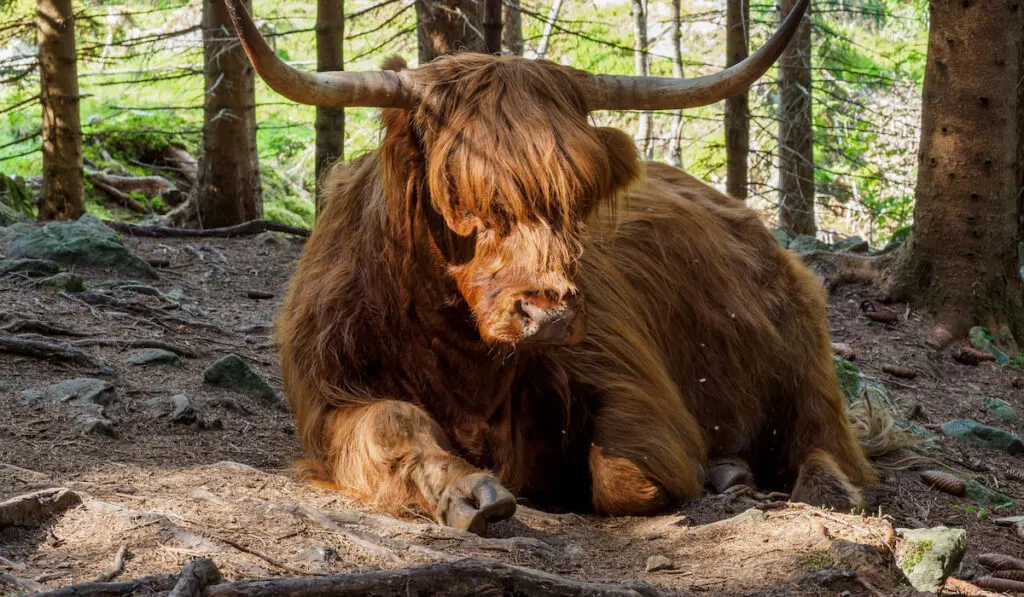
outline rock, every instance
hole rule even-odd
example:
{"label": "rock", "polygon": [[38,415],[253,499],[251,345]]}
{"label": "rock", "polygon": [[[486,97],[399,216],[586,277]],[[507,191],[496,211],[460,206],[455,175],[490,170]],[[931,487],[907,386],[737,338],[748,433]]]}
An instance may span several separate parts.
{"label": "rock", "polygon": [[1009,357],[993,343],[991,337],[985,327],[977,326],[970,329],[969,336],[971,346],[976,349],[994,356],[1000,365],[1005,365],[1009,363]]}
{"label": "rock", "polygon": [[993,427],[985,425],[970,419],[955,419],[942,424],[942,432],[949,436],[980,447],[1007,452],[1012,455],[1024,455],[1024,440],[1012,433]]}
{"label": "rock", "polygon": [[75,424],[79,427],[82,432],[92,434],[114,436],[113,424],[110,420],[102,416],[84,413],[76,416],[74,419]]}
{"label": "rock", "polygon": [[163,349],[151,348],[132,351],[127,355],[126,362],[133,365],[140,365],[157,364],[177,368],[181,366],[180,358],[174,353]]}
{"label": "rock", "polygon": [[831,247],[823,242],[812,236],[798,236],[789,243],[789,249],[801,254],[808,253],[814,251],[827,251]]}
{"label": "rock", "polygon": [[862,544],[842,539],[835,539],[830,543],[827,553],[834,569],[852,570],[862,579],[866,581],[876,588],[890,590],[894,584],[894,580],[887,556],[879,552],[875,546]]}
{"label": "rock", "polygon": [[912,586],[919,591],[935,593],[943,586],[947,577],[955,571],[961,560],[966,548],[967,534],[963,529],[952,529],[942,526],[928,529],[896,529],[897,535],[902,538],[896,550],[896,558],[898,566]]}
{"label": "rock", "polygon": [[216,361],[204,371],[204,381],[211,385],[236,390],[278,408],[283,408],[283,402],[273,389],[259,376],[238,356],[234,354],[229,354]]}
{"label": "rock", "polygon": [[184,295],[183,289],[179,288],[174,288],[164,295],[165,298],[175,303],[180,302]]}
{"label": "rock", "polygon": [[662,555],[655,555],[647,558],[645,566],[645,572],[654,572],[656,571],[674,569],[674,564],[670,559]]}
{"label": "rock", "polygon": [[772,232],[779,245],[784,248],[788,248],[791,242],[791,238],[788,233],[784,230],[780,229],[774,229]]}
{"label": "rock", "polygon": [[991,396],[986,399],[985,409],[997,417],[1004,421],[1011,422],[1015,421],[1019,418],[1013,408],[1005,401]]}
{"label": "rock", "polygon": [[254,237],[259,244],[281,248],[290,246],[290,241],[280,234],[270,231],[266,231]]}
{"label": "rock", "polygon": [[299,561],[314,564],[329,564],[339,558],[338,554],[336,550],[324,543],[317,543],[299,552],[298,557]]}
{"label": "rock", "polygon": [[832,251],[839,252],[866,253],[869,251],[869,243],[860,236],[854,236],[842,239],[841,239],[832,244],[830,248]]}
{"label": "rock", "polygon": [[38,259],[5,259],[0,261],[0,275],[11,274],[17,273],[31,277],[40,277],[51,276],[60,272],[61,268],[56,262]]}
{"label": "rock", "polygon": [[48,259],[62,264],[114,268],[127,275],[151,279],[158,277],[155,269],[124,246],[117,234],[92,215],[86,214],[76,221],[64,222],[52,222],[40,227],[27,226],[18,228],[13,235],[8,253],[8,257],[23,258]]}
{"label": "rock", "polygon": [[40,289],[55,292],[66,292],[75,293],[84,292],[86,288],[82,276],[67,272],[62,272],[55,275],[40,280],[36,283],[36,287]]}
{"label": "rock", "polygon": [[32,404],[43,401],[50,402],[65,402],[76,401],[82,403],[91,403],[102,407],[110,405],[116,399],[116,395],[111,384],[103,380],[91,378],[75,378],[50,385],[41,390],[32,389],[23,391],[21,395],[23,400],[27,403]]}
{"label": "rock", "polygon": [[764,512],[756,508],[750,508],[741,513],[723,521],[723,522],[744,523],[751,522],[756,523],[766,521],[766,516]]}
{"label": "rock", "polygon": [[146,402],[147,405],[155,418],[168,418],[171,422],[188,424],[199,421],[198,413],[186,395],[182,394],[178,394],[167,397],[160,397],[154,398]]}
{"label": "rock", "polygon": [[9,226],[19,220],[17,212],[3,203],[4,202],[0,202],[0,226]]}
{"label": "rock", "polygon": [[1011,507],[1015,505],[1015,500],[1009,496],[993,490],[969,478],[962,478],[966,485],[965,496],[981,506],[989,506],[995,508],[1000,508]]}

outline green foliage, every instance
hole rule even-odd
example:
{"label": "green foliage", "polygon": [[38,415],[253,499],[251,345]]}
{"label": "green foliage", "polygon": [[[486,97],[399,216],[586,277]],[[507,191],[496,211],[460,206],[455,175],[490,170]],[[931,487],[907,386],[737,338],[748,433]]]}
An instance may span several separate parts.
{"label": "green foliage", "polygon": [[908,573],[914,569],[923,559],[925,554],[932,550],[934,544],[930,539],[923,541],[909,541],[907,547],[907,555],[903,558],[901,568]]}

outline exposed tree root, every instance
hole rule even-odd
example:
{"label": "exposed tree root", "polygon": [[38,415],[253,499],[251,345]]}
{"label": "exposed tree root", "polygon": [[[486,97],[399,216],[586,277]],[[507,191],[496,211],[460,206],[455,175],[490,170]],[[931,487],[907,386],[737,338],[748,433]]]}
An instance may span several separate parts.
{"label": "exposed tree root", "polygon": [[56,344],[42,341],[3,336],[0,336],[0,352],[4,352],[23,355],[41,359],[55,359],[92,367],[106,375],[116,375],[116,372],[105,364],[75,347],[65,344]]}
{"label": "exposed tree root", "polygon": [[191,349],[178,345],[157,340],[141,339],[101,338],[90,338],[71,342],[76,347],[88,346],[113,346],[121,348],[157,348],[169,351],[184,357],[195,358],[198,354]]}
{"label": "exposed tree root", "polygon": [[37,593],[35,597],[116,597],[134,595],[150,595],[161,594],[174,588],[178,578],[174,575],[160,574],[131,580],[115,582],[92,582],[72,585],[48,592]]}
{"label": "exposed tree root", "polygon": [[4,572],[0,572],[0,581],[17,586],[19,586],[30,591],[39,591],[44,590],[45,587],[36,581],[31,579],[21,578],[9,573]]}
{"label": "exposed tree root", "polygon": [[0,330],[9,334],[19,334],[34,333],[49,336],[74,336],[79,337],[89,335],[84,333],[79,332],[33,319],[23,319],[11,323],[0,328]]}
{"label": "exposed tree root", "polygon": [[11,526],[22,526],[35,523],[45,518],[62,512],[82,502],[80,497],[74,492],[65,488],[52,488],[28,494],[20,495],[0,503],[0,528]]}
{"label": "exposed tree root", "polygon": [[110,184],[101,175],[93,174],[87,178],[95,188],[101,191],[109,198],[136,213],[145,214],[151,213],[147,208],[129,195]]}
{"label": "exposed tree root", "polygon": [[187,229],[162,226],[152,226],[138,225],[112,221],[103,221],[107,226],[121,233],[133,236],[162,238],[166,237],[195,238],[207,237],[224,238],[253,235],[268,231],[278,232],[305,237],[309,237],[310,231],[306,229],[265,220],[253,220],[239,225],[220,228],[200,229]]}
{"label": "exposed tree root", "polygon": [[126,545],[122,545],[119,549],[115,557],[115,560],[110,568],[97,576],[94,580],[94,582],[108,582],[124,573],[125,564],[125,560],[128,553]]}
{"label": "exposed tree root", "polygon": [[881,283],[887,269],[893,260],[892,254],[869,256],[846,253],[836,253],[824,251],[812,251],[801,256],[803,263],[819,276],[830,293],[835,291],[838,287],[844,284],[861,283]]}
{"label": "exposed tree root", "polygon": [[220,572],[210,558],[199,558],[186,565],[173,589],[167,597],[199,597],[204,589],[209,586],[221,583],[223,579]]}

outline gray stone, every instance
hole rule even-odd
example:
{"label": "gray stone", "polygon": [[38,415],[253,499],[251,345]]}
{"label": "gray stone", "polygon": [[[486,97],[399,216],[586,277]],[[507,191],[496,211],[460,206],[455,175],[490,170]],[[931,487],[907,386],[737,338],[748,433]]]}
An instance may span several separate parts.
{"label": "gray stone", "polygon": [[1024,440],[1015,434],[993,427],[985,425],[970,419],[955,419],[942,424],[942,430],[946,435],[977,446],[989,449],[1007,452],[1012,455],[1024,455]]}
{"label": "gray stone", "polygon": [[651,572],[673,569],[674,565],[670,559],[662,555],[655,555],[647,558],[645,566],[645,572]]}
{"label": "gray stone", "polygon": [[997,347],[992,341],[986,329],[980,326],[970,328],[969,335],[971,346],[976,349],[992,355],[1000,365],[1005,365],[1009,363],[1009,359],[1008,355]]}
{"label": "gray stone", "polygon": [[743,523],[750,522],[763,522],[766,520],[766,516],[764,512],[756,508],[750,508],[739,514],[730,518],[723,522]]}
{"label": "gray stone", "polygon": [[25,402],[31,404],[42,402],[69,402],[74,401],[82,404],[89,403],[104,407],[110,405],[117,397],[111,384],[103,380],[92,378],[75,378],[52,384],[42,389],[31,389],[23,391],[21,395]]}
{"label": "gray stone", "polygon": [[338,559],[338,554],[336,550],[324,543],[317,543],[301,551],[297,556],[300,561],[315,564],[328,564]]}
{"label": "gray stone", "polygon": [[784,248],[788,248],[791,241],[791,237],[789,235],[785,230],[779,229],[774,229],[772,232],[779,245]]}
{"label": "gray stone", "polygon": [[45,290],[55,292],[64,292],[77,293],[85,291],[85,285],[82,276],[67,272],[62,272],[55,275],[40,280],[36,283],[36,287],[41,290]]}
{"label": "gray stone", "polygon": [[269,246],[273,246],[282,248],[290,246],[290,242],[282,235],[271,231],[266,231],[259,234],[254,238],[258,243]]}
{"label": "gray stone", "polygon": [[869,243],[860,236],[854,236],[842,239],[841,239],[832,244],[830,247],[832,251],[839,252],[865,253],[869,251]]}
{"label": "gray stone", "polygon": [[163,349],[151,348],[136,350],[128,354],[126,358],[126,362],[133,365],[140,365],[157,364],[177,368],[181,366],[180,358],[174,353]]}
{"label": "gray stone", "polygon": [[113,424],[110,420],[102,416],[86,413],[75,416],[74,421],[81,431],[85,433],[110,436],[114,436]]}
{"label": "gray stone", "polygon": [[5,259],[0,261],[0,275],[16,273],[31,277],[40,277],[51,276],[60,272],[61,268],[56,262],[38,259]]}
{"label": "gray stone", "polygon": [[64,222],[52,222],[40,227],[19,227],[13,235],[8,253],[8,257],[46,259],[67,265],[72,265],[114,268],[127,275],[150,279],[158,277],[155,269],[124,246],[116,233],[90,214],[85,214],[76,221]]}
{"label": "gray stone", "polygon": [[829,246],[823,242],[812,236],[798,236],[789,243],[789,249],[802,254],[814,251],[825,251],[829,250]]}
{"label": "gray stone", "polygon": [[158,397],[150,400],[146,403],[155,418],[166,418],[172,422],[188,424],[201,421],[198,413],[186,395],[182,394],[179,394],[167,397]]}
{"label": "gray stone", "polygon": [[1018,416],[1013,408],[1005,401],[995,397],[991,396],[986,399],[985,409],[1003,421],[1012,422],[1017,420]]}
{"label": "gray stone", "polygon": [[211,385],[236,390],[278,408],[283,408],[283,402],[273,389],[238,356],[234,354],[228,354],[216,361],[204,371],[204,381]]}
{"label": "gray stone", "polygon": [[953,529],[942,526],[928,529],[896,529],[897,535],[902,538],[896,553],[897,564],[907,579],[914,588],[920,591],[935,593],[944,585],[946,578],[955,571],[961,560],[966,548],[967,534],[963,529]]}

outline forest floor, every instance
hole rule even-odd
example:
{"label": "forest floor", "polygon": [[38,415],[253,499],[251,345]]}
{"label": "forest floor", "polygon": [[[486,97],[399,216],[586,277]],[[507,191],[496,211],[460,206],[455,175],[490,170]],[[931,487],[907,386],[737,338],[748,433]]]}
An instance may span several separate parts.
{"label": "forest floor", "polygon": [[[523,506],[512,520],[491,526],[487,539],[450,532],[413,513],[401,521],[370,514],[365,506],[295,480],[289,467],[299,450],[288,413],[232,391],[204,383],[203,370],[228,352],[239,355],[280,392],[281,386],[271,334],[272,320],[302,246],[299,239],[267,235],[238,239],[125,239],[137,255],[159,266],[160,280],[147,283],[167,295],[181,293],[178,302],[124,288],[122,275],[97,269],[74,269],[92,290],[106,288],[119,306],[90,306],[36,287],[32,280],[11,276],[0,278],[0,326],[34,319],[76,334],[62,339],[50,330],[51,341],[92,339],[159,340],[186,350],[180,367],[127,365],[125,345],[81,348],[114,370],[105,373],[86,366],[0,353],[0,500],[51,487],[72,489],[83,502],[34,526],[0,528],[0,595],[25,591],[11,577],[53,588],[94,579],[109,569],[122,545],[128,552],[119,579],[162,573],[176,574],[196,554],[211,557],[227,580],[388,569],[461,556],[474,556],[544,571],[580,581],[639,581],[682,594],[737,595],[907,595],[915,592],[902,583],[887,554],[894,527],[958,527],[967,530],[968,549],[956,577],[971,579],[980,572],[976,557],[987,552],[1024,554],[1024,540],[991,519],[1024,513],[1019,506],[992,511],[930,487],[920,479],[921,466],[886,472],[883,482],[869,491],[870,515],[854,515],[777,502],[766,504],[763,496],[742,493],[707,496],[660,517],[614,518],[546,513]],[[954,418],[968,418],[1017,431],[983,409],[987,397],[996,395],[1024,414],[1023,373],[989,363],[969,367],[925,346],[929,323],[903,305],[885,305],[899,315],[896,325],[885,325],[863,318],[861,303],[879,298],[870,286],[845,286],[832,297],[830,323],[833,340],[850,346],[863,373],[890,388],[898,404],[937,437],[920,451],[931,459],[923,468],[949,467],[995,490],[1024,500],[1024,483],[1010,471],[1024,470],[1021,458],[984,450],[943,437],[937,425]],[[110,434],[83,433],[76,399],[26,404],[21,393],[82,376],[108,381],[114,396],[103,410],[113,426]],[[167,397],[182,394],[189,400],[177,422],[171,421]],[[893,377],[881,371],[888,364],[920,370],[913,380]],[[650,557],[663,556],[673,564],[670,569],[645,571]],[[731,518],[759,505],[765,514]]]}

